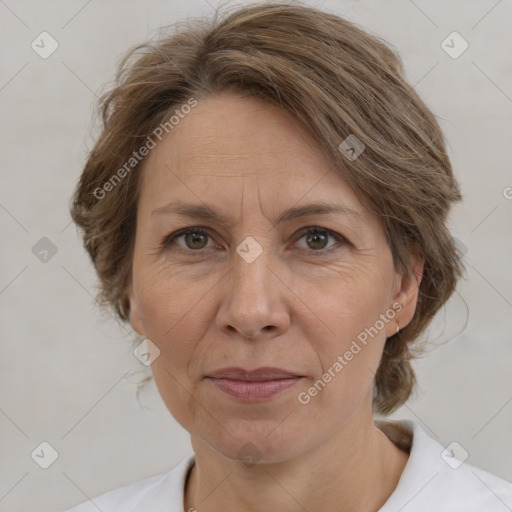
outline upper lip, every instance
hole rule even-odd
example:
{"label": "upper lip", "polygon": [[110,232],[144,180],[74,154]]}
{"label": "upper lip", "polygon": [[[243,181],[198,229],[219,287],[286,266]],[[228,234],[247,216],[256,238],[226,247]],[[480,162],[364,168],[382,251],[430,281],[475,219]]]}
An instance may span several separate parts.
{"label": "upper lip", "polygon": [[252,370],[248,370],[236,367],[230,367],[228,368],[222,368],[207,375],[207,377],[216,378],[220,378],[243,381],[263,381],[294,378],[300,377],[300,375],[279,368],[269,367],[263,367]]}

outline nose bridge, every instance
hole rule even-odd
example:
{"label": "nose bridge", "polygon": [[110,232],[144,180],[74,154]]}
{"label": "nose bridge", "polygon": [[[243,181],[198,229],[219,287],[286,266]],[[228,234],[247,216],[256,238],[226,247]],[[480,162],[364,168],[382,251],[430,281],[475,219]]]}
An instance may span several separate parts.
{"label": "nose bridge", "polygon": [[[266,333],[272,333],[276,334],[285,330],[289,322],[281,287],[270,269],[272,265],[272,252],[269,246],[259,242],[252,237],[248,237],[239,244],[233,257],[232,265],[218,318],[220,329],[231,332],[235,330],[247,338],[256,338]],[[270,236],[266,241],[270,242]]]}
{"label": "nose bridge", "polygon": [[237,234],[244,237],[236,248],[236,252],[233,256],[231,281],[232,299],[240,301],[238,305],[242,314],[244,309],[250,306],[253,314],[258,311],[262,314],[268,302],[272,300],[271,292],[268,288],[269,274],[268,265],[271,265],[271,255],[272,225],[263,213],[263,205],[261,199],[260,181],[257,176],[244,176],[241,206],[241,218],[242,230]]}
{"label": "nose bridge", "polygon": [[268,293],[271,291],[268,288],[269,275],[270,273],[268,266],[271,265],[271,250],[269,246],[263,247],[254,237],[247,237],[239,245],[236,250],[237,255],[233,257],[232,272],[232,283],[233,291],[241,295],[251,295],[254,297],[262,297],[269,301]]}

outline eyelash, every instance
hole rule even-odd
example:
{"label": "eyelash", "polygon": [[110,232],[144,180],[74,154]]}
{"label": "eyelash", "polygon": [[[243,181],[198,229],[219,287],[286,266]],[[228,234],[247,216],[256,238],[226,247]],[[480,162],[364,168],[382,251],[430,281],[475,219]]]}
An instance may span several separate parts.
{"label": "eyelash", "polygon": [[[199,227],[191,227],[176,232],[164,238],[161,244],[161,250],[169,250],[172,243],[177,239],[192,233],[205,236],[212,238],[206,229]],[[305,235],[312,234],[324,234],[332,237],[339,243],[346,243],[348,242],[345,237],[335,232],[325,228],[315,226],[304,228],[297,240],[302,239]],[[314,254],[315,257],[321,257],[337,249],[333,246],[332,248],[313,250],[300,249],[300,251],[306,251]],[[199,249],[195,250],[191,249],[187,249],[178,246],[180,250],[190,253],[195,253],[199,256],[206,249]]]}

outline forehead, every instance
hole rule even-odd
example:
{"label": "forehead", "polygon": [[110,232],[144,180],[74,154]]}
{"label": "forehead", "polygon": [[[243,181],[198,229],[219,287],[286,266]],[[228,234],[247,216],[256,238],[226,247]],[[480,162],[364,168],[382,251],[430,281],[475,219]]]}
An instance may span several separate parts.
{"label": "forehead", "polygon": [[[260,170],[268,169],[268,164],[275,171],[296,167],[298,172],[302,169],[296,163],[306,159],[317,164],[329,165],[324,155],[315,145],[311,137],[302,126],[284,110],[270,103],[254,97],[243,97],[228,93],[222,93],[199,100],[197,105],[171,132],[163,143],[173,147],[173,160],[182,168],[187,168],[192,172],[195,164],[206,168],[202,164],[219,162],[219,166],[211,169],[217,174],[240,176],[244,172],[250,176],[251,169]],[[235,166],[227,165],[232,162],[236,162]]]}
{"label": "forehead", "polygon": [[312,201],[342,200],[345,205],[362,212],[364,209],[353,192],[334,169],[331,162],[304,127],[284,110],[272,104],[257,98],[240,96],[229,93],[224,93],[199,99],[197,104],[157,145],[148,156],[143,174],[142,200],[160,206],[173,199],[183,199],[206,200],[215,199],[221,203],[242,195],[249,202],[251,193],[267,199],[269,208],[274,209],[273,203],[297,203],[303,196]]}

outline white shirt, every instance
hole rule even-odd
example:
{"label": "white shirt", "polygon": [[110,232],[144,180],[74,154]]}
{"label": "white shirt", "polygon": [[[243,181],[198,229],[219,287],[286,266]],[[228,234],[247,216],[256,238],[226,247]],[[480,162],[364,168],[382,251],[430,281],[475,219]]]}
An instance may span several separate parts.
{"label": "white shirt", "polygon": [[[487,472],[453,458],[454,451],[448,445],[448,450],[432,438],[415,422],[405,421],[380,421],[375,423],[396,445],[409,451],[409,459],[394,491],[378,512],[503,512],[512,511],[512,484]],[[122,512],[184,512],[184,489],[187,476],[194,463],[194,456],[190,456],[166,473],[145,479],[110,491],[65,512],[68,512]]]}

